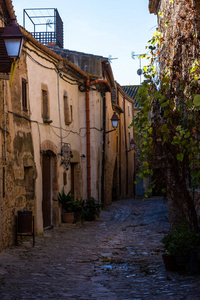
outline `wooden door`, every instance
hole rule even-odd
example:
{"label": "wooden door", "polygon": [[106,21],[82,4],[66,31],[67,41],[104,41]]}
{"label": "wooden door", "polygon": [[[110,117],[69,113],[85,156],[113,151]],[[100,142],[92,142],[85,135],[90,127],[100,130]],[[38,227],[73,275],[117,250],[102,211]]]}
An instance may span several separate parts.
{"label": "wooden door", "polygon": [[75,164],[73,163],[71,163],[71,190],[72,194],[74,197],[75,199]]}
{"label": "wooden door", "polygon": [[43,226],[44,228],[48,227],[52,225],[51,222],[51,156],[48,154],[44,154],[43,157],[43,166],[42,170],[43,178],[43,198],[42,203],[43,221]]}

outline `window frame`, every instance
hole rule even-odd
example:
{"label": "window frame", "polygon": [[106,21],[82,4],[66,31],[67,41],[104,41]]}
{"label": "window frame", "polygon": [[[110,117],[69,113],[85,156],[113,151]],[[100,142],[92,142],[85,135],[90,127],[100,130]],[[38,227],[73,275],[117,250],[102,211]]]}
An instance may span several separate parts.
{"label": "window frame", "polygon": [[22,82],[21,92],[22,90],[22,108],[24,112],[28,112],[28,106],[27,91],[27,80],[24,78],[23,77],[21,82]]}

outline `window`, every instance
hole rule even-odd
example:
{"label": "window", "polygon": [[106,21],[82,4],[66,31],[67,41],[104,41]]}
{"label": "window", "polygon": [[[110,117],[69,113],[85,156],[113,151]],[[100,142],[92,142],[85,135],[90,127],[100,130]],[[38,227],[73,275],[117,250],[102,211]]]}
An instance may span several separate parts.
{"label": "window", "polygon": [[128,104],[128,116],[130,116],[130,108]]}
{"label": "window", "polygon": [[42,115],[44,123],[49,123],[50,120],[48,119],[50,119],[49,112],[48,94],[47,90],[42,90]]}
{"label": "window", "polygon": [[71,104],[70,106],[70,110],[71,122],[73,121],[73,108]]}
{"label": "window", "polygon": [[27,83],[26,79],[22,78],[22,103],[23,111],[27,111],[26,112],[28,111],[27,102]]}
{"label": "window", "polygon": [[73,107],[71,104],[70,106],[69,99],[67,92],[64,92],[63,100],[64,102],[64,116],[65,124],[68,125],[72,123],[73,119]]}

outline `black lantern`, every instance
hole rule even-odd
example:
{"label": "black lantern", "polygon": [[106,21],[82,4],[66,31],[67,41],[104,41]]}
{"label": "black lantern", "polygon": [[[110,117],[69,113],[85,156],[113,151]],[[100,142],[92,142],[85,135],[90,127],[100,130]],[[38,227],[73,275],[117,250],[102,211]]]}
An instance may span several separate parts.
{"label": "black lantern", "polygon": [[130,148],[133,149],[134,149],[135,143],[133,137],[130,141]]}
{"label": "black lantern", "polygon": [[112,124],[113,128],[117,128],[118,127],[118,123],[120,119],[118,117],[115,111],[111,119]]}
{"label": "black lantern", "polygon": [[3,32],[2,37],[4,40],[8,56],[13,60],[20,58],[23,42],[24,35],[22,34],[20,29],[17,23],[15,18],[11,18],[10,21],[10,22]]}

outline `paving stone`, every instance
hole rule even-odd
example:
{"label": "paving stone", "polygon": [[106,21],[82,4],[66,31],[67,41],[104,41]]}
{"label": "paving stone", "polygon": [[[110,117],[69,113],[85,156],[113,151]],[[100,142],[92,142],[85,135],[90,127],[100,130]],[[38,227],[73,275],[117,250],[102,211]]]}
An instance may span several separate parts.
{"label": "paving stone", "polygon": [[200,275],[188,275],[166,272],[162,260],[163,245],[160,240],[169,229],[169,225],[167,221],[167,213],[166,204],[161,198],[152,198],[145,201],[133,199],[128,199],[115,202],[110,206],[101,212],[100,218],[93,222],[87,222],[70,225],[64,224],[59,228],[45,231],[44,236],[37,236],[35,248],[31,247],[32,239],[28,240],[16,247],[9,248],[0,254],[0,300],[7,300],[38,299],[97,300],[104,299],[108,300],[155,299],[192,299],[200,299]]}

